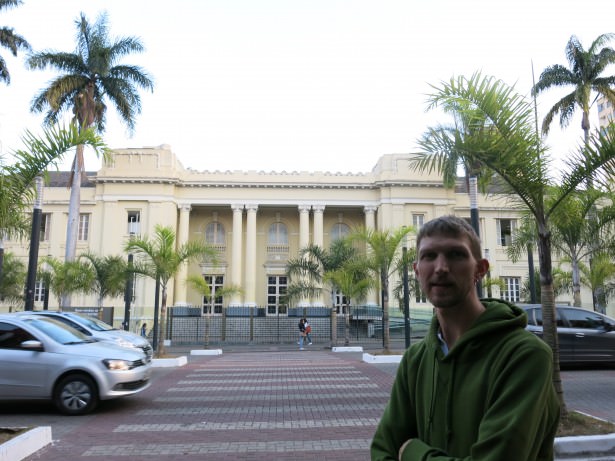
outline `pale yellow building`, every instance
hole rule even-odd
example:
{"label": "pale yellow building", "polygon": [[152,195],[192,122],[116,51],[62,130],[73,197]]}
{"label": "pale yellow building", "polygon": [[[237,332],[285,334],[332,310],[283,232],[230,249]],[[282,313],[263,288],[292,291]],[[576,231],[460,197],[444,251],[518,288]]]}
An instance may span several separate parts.
{"label": "pale yellow building", "polygon": [[[192,240],[203,241],[216,246],[220,255],[219,264],[195,263],[182,270],[169,286],[168,305],[189,305],[202,307],[204,313],[219,314],[225,306],[264,306],[269,315],[286,313],[286,306],[279,301],[286,285],[285,264],[288,259],[297,256],[299,250],[310,242],[327,248],[332,240],[359,227],[390,229],[412,225],[417,227],[431,218],[448,213],[470,218],[469,197],[462,186],[456,190],[444,189],[440,177],[412,172],[406,155],[383,155],[370,172],[354,174],[308,171],[296,172],[236,171],[198,171],[183,167],[168,145],[150,148],[121,149],[114,151],[111,160],[98,171],[90,175],[81,192],[81,212],[78,253],[88,250],[99,255],[126,255],[122,248],[132,235],[152,235],[155,225],[171,226],[176,232],[179,244]],[[484,250],[492,265],[490,276],[503,280],[505,289],[493,288],[492,295],[519,302],[521,286],[528,273],[527,259],[512,264],[506,256],[506,247],[517,224],[518,213],[505,198],[479,196],[481,238]],[[38,258],[50,255],[63,259],[64,252],[69,191],[56,174],[43,192],[43,222]],[[204,305],[202,297],[185,284],[187,274],[200,274],[206,277],[214,291],[223,285],[233,284],[242,287],[242,294],[226,298],[216,305]],[[140,278],[135,286],[131,317],[136,320],[153,318],[154,281]],[[27,242],[7,241],[4,249],[28,261]],[[104,306],[114,306],[116,324],[123,320],[124,302],[122,298],[105,299]],[[72,295],[72,306],[94,306],[96,301],[92,296]],[[323,298],[301,301],[302,305],[322,306],[331,304]],[[37,283],[35,309],[42,306],[42,285]],[[582,294],[583,306],[591,309],[591,294],[585,289]],[[378,305],[378,295],[372,292],[366,304]],[[411,299],[412,307],[429,306],[424,300]],[[52,296],[49,308],[57,307],[59,301]],[[557,302],[570,303],[570,296]]]}

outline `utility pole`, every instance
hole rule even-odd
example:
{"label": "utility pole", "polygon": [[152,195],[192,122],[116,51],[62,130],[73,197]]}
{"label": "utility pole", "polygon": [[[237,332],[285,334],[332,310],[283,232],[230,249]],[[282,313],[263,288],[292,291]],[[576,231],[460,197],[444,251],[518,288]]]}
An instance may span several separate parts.
{"label": "utility pole", "polygon": [[36,190],[36,197],[34,203],[33,210],[29,257],[25,294],[25,311],[31,311],[34,309],[34,294],[36,282],[38,253],[40,240],[40,233],[42,218],[43,179],[40,175],[35,178]]}

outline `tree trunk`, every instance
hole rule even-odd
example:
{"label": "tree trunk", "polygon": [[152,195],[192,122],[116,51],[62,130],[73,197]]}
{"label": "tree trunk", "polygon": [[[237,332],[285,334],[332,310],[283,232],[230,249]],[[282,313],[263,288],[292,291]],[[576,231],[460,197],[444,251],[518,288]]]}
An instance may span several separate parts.
{"label": "tree trunk", "polygon": [[581,294],[580,273],[579,264],[577,259],[573,258],[571,266],[572,266],[572,272],[573,294],[573,302],[574,306],[581,306]]}
{"label": "tree trunk", "polygon": [[538,244],[540,275],[543,327],[543,335],[545,342],[551,347],[553,358],[553,370],[552,377],[553,385],[559,400],[562,415],[566,415],[567,411],[563,393],[563,388],[561,379],[559,357],[559,345],[557,331],[555,301],[552,273],[552,263],[550,233],[543,229],[539,229]]}
{"label": "tree trunk", "polygon": [[383,329],[383,348],[387,353],[390,349],[390,343],[389,320],[388,283],[388,279],[386,273],[382,272],[381,275],[382,299],[382,307]]}

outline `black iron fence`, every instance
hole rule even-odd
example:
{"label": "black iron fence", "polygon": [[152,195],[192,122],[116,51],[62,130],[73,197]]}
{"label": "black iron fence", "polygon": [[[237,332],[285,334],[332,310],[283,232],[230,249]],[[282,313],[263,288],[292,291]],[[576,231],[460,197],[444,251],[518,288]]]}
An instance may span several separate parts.
{"label": "black iron fence", "polygon": [[[332,317],[332,309],[323,307],[289,308],[286,315],[266,315],[266,309],[261,307],[227,307],[224,315],[203,315],[199,307],[169,307],[165,338],[170,340],[173,345],[196,345],[212,347],[228,344],[292,344],[297,342],[299,337],[298,321],[302,317],[307,317],[312,327],[311,337],[314,344],[326,346],[332,345],[332,336],[334,325],[337,333],[337,339],[334,345],[345,345],[347,336],[349,345],[376,345],[382,343],[382,310],[378,307],[352,306],[347,314],[337,314]],[[411,339],[415,340],[423,337],[427,331],[431,316],[431,311],[423,310],[410,315]],[[390,319],[389,333],[392,341],[405,340],[405,325],[404,318],[393,316]]]}

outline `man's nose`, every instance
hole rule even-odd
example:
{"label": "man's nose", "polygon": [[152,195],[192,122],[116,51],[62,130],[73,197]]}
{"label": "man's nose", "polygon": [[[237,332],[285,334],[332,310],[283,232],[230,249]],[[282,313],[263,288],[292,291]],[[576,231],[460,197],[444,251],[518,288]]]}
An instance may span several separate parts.
{"label": "man's nose", "polygon": [[435,260],[435,271],[438,272],[448,272],[449,268],[448,261],[445,255],[439,254]]}

